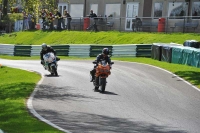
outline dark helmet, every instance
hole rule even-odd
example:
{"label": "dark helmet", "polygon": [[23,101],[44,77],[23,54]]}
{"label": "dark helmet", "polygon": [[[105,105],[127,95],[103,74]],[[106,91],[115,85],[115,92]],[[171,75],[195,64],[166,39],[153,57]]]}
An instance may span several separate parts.
{"label": "dark helmet", "polygon": [[47,49],[47,44],[43,43],[42,45],[42,49],[46,51]]}
{"label": "dark helmet", "polygon": [[109,49],[107,48],[103,48],[102,53],[105,53],[103,54],[108,55],[109,53]]}

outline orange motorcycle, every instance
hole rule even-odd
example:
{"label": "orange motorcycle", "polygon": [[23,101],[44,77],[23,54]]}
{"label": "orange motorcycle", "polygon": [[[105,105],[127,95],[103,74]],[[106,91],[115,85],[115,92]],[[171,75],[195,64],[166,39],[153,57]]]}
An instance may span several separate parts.
{"label": "orange motorcycle", "polygon": [[111,74],[110,69],[112,64],[114,64],[114,62],[110,62],[112,63],[109,65],[104,61],[106,60],[102,60],[98,63],[98,65],[96,61],[95,61],[92,63],[96,65],[96,64],[97,64],[97,68],[96,66],[95,80],[93,82],[94,87],[95,85],[95,90],[96,92],[99,88],[100,86],[100,91],[103,92],[105,91],[106,84],[107,82],[106,83],[106,78]]}

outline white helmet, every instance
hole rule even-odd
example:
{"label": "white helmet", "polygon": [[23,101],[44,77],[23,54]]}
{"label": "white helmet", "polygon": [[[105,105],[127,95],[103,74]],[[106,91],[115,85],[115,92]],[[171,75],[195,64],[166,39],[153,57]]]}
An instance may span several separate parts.
{"label": "white helmet", "polygon": [[43,43],[42,45],[42,49],[46,51],[47,50],[47,46],[46,43]]}

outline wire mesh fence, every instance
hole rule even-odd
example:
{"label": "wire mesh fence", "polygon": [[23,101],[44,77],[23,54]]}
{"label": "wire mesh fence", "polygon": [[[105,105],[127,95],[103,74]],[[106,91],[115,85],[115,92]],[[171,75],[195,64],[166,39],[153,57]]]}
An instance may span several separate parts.
{"label": "wire mesh fence", "polygon": [[[123,18],[123,17],[118,18],[116,17],[98,17],[94,19],[95,18],[81,17],[72,17],[72,18],[71,22],[67,21],[67,18],[59,19],[61,20],[55,19],[52,21],[39,19],[38,23],[32,22],[28,22],[25,20],[17,20],[13,23],[11,24],[5,23],[1,21],[0,24],[1,24],[0,29],[0,33],[5,32],[15,32],[25,30],[34,30],[32,29],[41,30],[65,30],[86,31],[110,31],[115,30],[113,31],[138,32],[157,32],[170,33],[174,32],[191,33],[200,33],[200,27],[199,25],[200,21],[200,17],[198,16],[196,17],[184,16],[182,17],[164,17],[160,18],[146,17]],[[70,26],[68,26],[69,24],[70,23]]]}

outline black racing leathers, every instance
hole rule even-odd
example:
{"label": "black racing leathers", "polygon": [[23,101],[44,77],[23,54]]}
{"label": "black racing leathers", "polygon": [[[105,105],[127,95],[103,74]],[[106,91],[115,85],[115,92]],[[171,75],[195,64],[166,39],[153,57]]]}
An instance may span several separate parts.
{"label": "black racing leathers", "polygon": [[107,62],[105,63],[111,64],[111,60],[109,56],[104,56],[103,54],[99,54],[96,59],[97,61],[97,65],[99,63],[101,59],[105,60]]}
{"label": "black racing leathers", "polygon": [[43,48],[40,53],[40,59],[43,60],[44,60],[43,57],[43,55],[49,52],[55,53],[54,54],[56,57],[56,52],[51,46],[47,46],[47,50],[43,50]]}
{"label": "black racing leathers", "polygon": [[99,54],[96,59],[97,63],[94,67],[90,72],[90,73],[92,77],[91,82],[94,80],[96,71],[96,68],[98,64],[102,59],[106,61],[106,64],[107,62],[110,66],[111,64],[111,60],[109,56],[104,56],[103,54]]}

